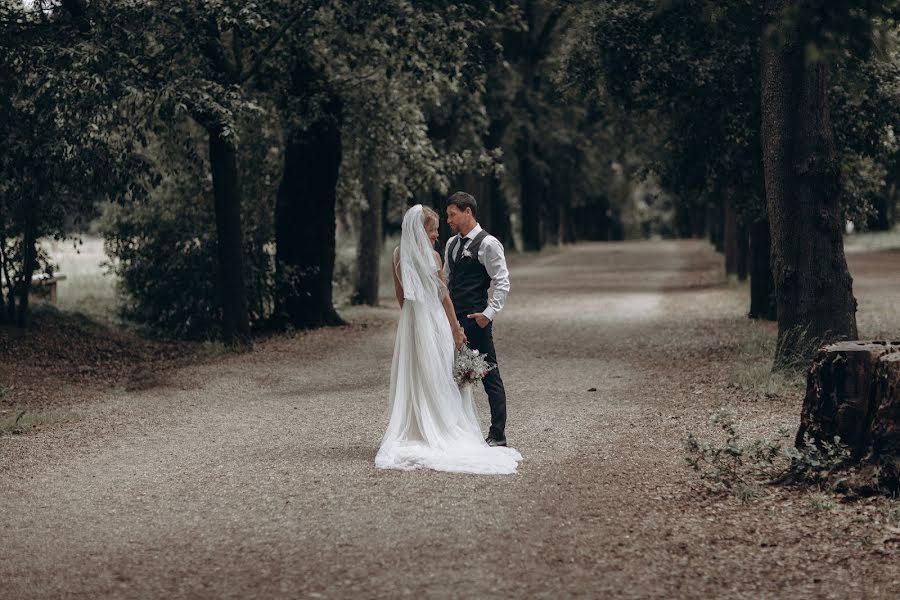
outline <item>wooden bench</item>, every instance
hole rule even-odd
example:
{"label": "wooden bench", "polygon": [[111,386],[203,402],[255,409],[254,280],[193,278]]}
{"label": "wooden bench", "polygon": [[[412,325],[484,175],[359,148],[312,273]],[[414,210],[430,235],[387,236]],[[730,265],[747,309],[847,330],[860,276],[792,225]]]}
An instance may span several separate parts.
{"label": "wooden bench", "polygon": [[57,282],[66,279],[66,275],[59,273],[51,275],[47,273],[40,273],[32,276],[31,285],[31,297],[34,299],[56,304],[57,300]]}

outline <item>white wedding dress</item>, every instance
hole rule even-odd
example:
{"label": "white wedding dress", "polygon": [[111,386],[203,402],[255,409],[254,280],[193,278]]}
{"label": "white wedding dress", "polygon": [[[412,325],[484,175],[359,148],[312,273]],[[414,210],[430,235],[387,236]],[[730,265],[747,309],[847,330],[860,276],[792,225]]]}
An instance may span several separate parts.
{"label": "white wedding dress", "polygon": [[392,406],[390,420],[375,460],[376,468],[409,470],[425,468],[443,471],[482,474],[513,474],[523,456],[513,448],[489,447],[483,438],[476,414],[471,386],[462,393],[453,379],[454,347],[453,336],[441,301],[447,290],[438,273],[439,268],[432,245],[425,230],[421,205],[415,205],[404,216],[399,256],[395,257],[395,266],[404,291],[404,301],[399,321],[392,364],[390,394]]}

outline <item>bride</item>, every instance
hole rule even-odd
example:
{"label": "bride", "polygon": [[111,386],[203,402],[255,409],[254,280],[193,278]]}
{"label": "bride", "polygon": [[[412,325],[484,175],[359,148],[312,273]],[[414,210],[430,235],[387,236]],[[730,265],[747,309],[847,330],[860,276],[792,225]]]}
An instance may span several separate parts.
{"label": "bride", "polygon": [[376,468],[409,470],[419,468],[479,474],[507,474],[515,472],[521,456],[515,449],[488,446],[482,435],[471,393],[462,394],[453,379],[454,348],[459,348],[466,339],[458,321],[444,281],[440,255],[434,249],[438,226],[438,215],[429,208],[416,204],[404,215],[400,246],[394,252],[394,283],[401,312],[393,356],[390,391],[392,406],[390,421],[375,460]]}

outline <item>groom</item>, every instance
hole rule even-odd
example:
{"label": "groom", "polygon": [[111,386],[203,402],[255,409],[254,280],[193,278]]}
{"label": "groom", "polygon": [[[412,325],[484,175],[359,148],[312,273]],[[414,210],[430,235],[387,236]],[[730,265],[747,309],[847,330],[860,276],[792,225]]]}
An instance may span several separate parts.
{"label": "groom", "polygon": [[[476,220],[477,204],[474,197],[464,192],[456,192],[447,199],[447,223],[456,235],[447,241],[444,258],[444,273],[459,322],[463,325],[470,346],[486,356],[488,363],[495,366],[483,379],[483,384],[488,396],[491,413],[491,424],[486,441],[490,446],[508,446],[505,435],[506,417],[506,397],[503,382],[499,373],[492,335],[493,320],[503,307],[510,288],[508,271],[502,244],[483,230]],[[488,300],[489,287],[493,281],[494,292]]]}

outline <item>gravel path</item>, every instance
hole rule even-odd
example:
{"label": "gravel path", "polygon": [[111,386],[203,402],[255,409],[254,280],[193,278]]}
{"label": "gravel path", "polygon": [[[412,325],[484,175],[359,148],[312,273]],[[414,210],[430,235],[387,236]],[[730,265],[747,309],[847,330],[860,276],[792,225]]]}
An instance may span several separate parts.
{"label": "gravel path", "polygon": [[[84,418],[34,435],[0,437],[0,503],[5,517],[0,532],[0,596],[7,598],[130,598],[619,597],[624,598],[897,597],[899,545],[888,538],[867,541],[866,506],[812,512],[799,495],[775,490],[765,499],[743,504],[731,497],[705,493],[684,465],[683,439],[687,431],[706,432],[708,411],[724,402],[736,402],[743,429],[764,434],[796,425],[800,401],[763,404],[735,399],[722,372],[749,328],[769,325],[747,323],[736,290],[720,283],[719,258],[701,242],[588,244],[512,260],[512,294],[494,333],[509,396],[509,441],[525,456],[518,475],[493,477],[427,472],[383,472],[372,465],[388,416],[387,394],[396,309],[351,309],[352,327],[266,340],[251,354],[179,370],[160,387],[136,392],[119,391],[76,409]],[[480,393],[482,422],[487,422],[487,401]]]}

